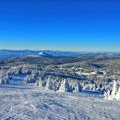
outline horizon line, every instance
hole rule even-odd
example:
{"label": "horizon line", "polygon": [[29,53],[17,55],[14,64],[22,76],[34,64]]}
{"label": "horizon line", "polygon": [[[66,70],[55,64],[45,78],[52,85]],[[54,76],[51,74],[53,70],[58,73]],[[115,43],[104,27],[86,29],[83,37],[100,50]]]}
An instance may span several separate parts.
{"label": "horizon line", "polygon": [[120,53],[120,51],[100,51],[94,50],[96,51],[91,51],[85,50],[87,51],[83,50],[78,51],[66,50],[59,50],[47,49],[49,50],[45,49],[0,49],[0,51],[4,50],[13,51],[51,51],[64,52],[76,52],[74,53],[84,52],[91,53],[89,52],[96,53]]}

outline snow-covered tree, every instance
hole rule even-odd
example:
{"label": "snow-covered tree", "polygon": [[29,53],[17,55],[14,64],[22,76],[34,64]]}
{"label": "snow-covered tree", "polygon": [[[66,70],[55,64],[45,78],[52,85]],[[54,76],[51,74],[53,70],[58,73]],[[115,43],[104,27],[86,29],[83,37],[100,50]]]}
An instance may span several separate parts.
{"label": "snow-covered tree", "polygon": [[69,85],[67,80],[66,82],[65,78],[61,83],[59,90],[59,92],[68,92],[69,88]]}
{"label": "snow-covered tree", "polygon": [[111,93],[108,89],[108,91],[104,93],[105,99],[110,100],[120,100],[120,84],[118,83],[114,80],[113,87]]}

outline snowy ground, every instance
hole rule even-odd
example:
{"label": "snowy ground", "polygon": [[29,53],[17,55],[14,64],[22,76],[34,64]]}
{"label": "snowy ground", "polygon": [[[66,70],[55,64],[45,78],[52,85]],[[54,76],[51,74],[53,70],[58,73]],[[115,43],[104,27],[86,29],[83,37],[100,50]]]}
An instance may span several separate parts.
{"label": "snowy ground", "polygon": [[20,84],[0,85],[0,120],[120,120],[120,102],[111,101],[107,101],[103,100],[103,95],[100,95],[88,93],[63,93],[46,91],[42,91],[38,88],[37,88],[32,84],[28,84],[17,82]]}

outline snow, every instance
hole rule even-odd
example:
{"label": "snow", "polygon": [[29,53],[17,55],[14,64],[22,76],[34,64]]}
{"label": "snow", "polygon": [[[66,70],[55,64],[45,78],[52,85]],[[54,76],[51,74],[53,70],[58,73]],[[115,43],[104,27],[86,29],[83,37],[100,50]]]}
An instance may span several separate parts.
{"label": "snow", "polygon": [[45,53],[41,52],[37,54],[42,55]]}
{"label": "snow", "polygon": [[0,120],[119,120],[120,116],[119,112],[120,108],[120,102],[112,101],[107,101],[103,99],[103,95],[95,94],[83,92],[79,93],[72,93],[60,92],[46,91],[42,90],[38,87],[34,86],[34,84],[30,84],[23,83],[21,85],[19,81],[19,84],[4,84],[0,85]]}
{"label": "snow", "polygon": [[47,75],[43,78],[45,79],[41,79],[41,78],[37,81],[36,81],[35,85],[40,86],[38,87],[42,88],[46,90],[50,90],[62,92],[80,92],[81,90],[80,80],[78,83],[78,80],[74,79],[61,77],[53,75]]}
{"label": "snow", "polygon": [[120,83],[114,80],[112,91],[111,90],[111,93],[109,89],[106,93],[105,91],[104,97],[105,95],[105,99],[110,100],[120,100]]}

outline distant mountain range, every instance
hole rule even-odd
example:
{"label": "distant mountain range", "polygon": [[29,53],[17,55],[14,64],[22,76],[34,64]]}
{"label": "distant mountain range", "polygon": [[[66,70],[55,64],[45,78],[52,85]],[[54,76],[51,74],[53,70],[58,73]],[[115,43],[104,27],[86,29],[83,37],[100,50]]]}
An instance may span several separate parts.
{"label": "distant mountain range", "polygon": [[13,58],[19,57],[34,56],[39,56],[37,57],[42,56],[46,57],[45,56],[47,57],[56,56],[56,57],[61,56],[75,56],[73,57],[77,56],[92,55],[103,55],[107,54],[111,55],[113,54],[120,55],[120,53],[115,53],[103,52],[105,53],[101,52],[73,52],[59,51],[54,51],[50,50],[52,51],[48,50],[0,50],[0,59],[4,59]]}

